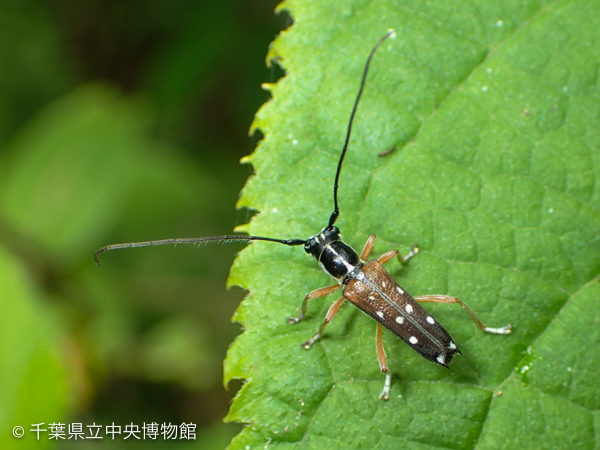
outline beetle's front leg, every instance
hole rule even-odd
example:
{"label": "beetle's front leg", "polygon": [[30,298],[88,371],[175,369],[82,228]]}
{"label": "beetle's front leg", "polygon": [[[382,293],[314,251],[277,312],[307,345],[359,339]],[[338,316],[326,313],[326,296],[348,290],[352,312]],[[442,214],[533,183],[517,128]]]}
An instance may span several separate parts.
{"label": "beetle's front leg", "polygon": [[305,317],[307,310],[307,304],[310,299],[318,298],[327,296],[335,291],[340,288],[339,284],[333,285],[317,289],[309,293],[304,299],[302,304],[301,311],[300,315],[296,317],[290,317],[286,319],[289,324],[296,324]]}
{"label": "beetle's front leg", "polygon": [[314,336],[303,343],[302,346],[303,348],[308,350],[322,335],[327,324],[329,324],[333,318],[337,313],[339,309],[346,299],[342,297],[334,302],[329,308],[324,321],[321,325],[318,331]]}

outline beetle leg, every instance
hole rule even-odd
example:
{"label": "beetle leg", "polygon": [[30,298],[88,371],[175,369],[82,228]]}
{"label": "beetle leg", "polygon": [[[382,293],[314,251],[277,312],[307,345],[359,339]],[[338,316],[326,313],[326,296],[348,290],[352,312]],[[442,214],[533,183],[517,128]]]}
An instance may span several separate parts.
{"label": "beetle leg", "polygon": [[403,257],[399,254],[398,253],[398,258],[399,262],[403,264],[406,263],[419,252],[419,248],[417,244],[413,242],[413,244],[410,251]]}
{"label": "beetle leg", "polygon": [[392,376],[391,372],[386,372],[385,377],[384,387],[381,393],[379,398],[382,400],[388,400],[391,386],[391,382]]}
{"label": "beetle leg", "polygon": [[387,364],[387,360],[384,349],[382,339],[382,325],[378,322],[376,330],[376,351],[379,364],[381,369],[386,375],[384,386],[379,398],[383,400],[388,400],[391,383],[391,374],[389,371]]}
{"label": "beetle leg", "polygon": [[382,372],[387,373],[388,371],[387,360],[382,340],[382,325],[379,323],[377,323],[376,336],[376,349],[378,361]]}
{"label": "beetle leg", "polygon": [[314,336],[303,343],[302,346],[303,348],[308,350],[322,335],[324,331],[326,325],[331,322],[331,321],[338,311],[341,306],[344,302],[346,300],[345,297],[341,297],[341,298],[335,301],[329,308],[324,321],[320,327],[318,331]]}
{"label": "beetle leg", "polygon": [[399,263],[403,264],[407,263],[412,257],[416,255],[419,251],[417,244],[413,244],[411,249],[407,255],[403,257],[398,250],[392,250],[385,253],[377,259],[382,264],[384,264],[391,260],[395,256],[397,256]]}
{"label": "beetle leg", "polygon": [[366,243],[360,256],[361,261],[366,261],[368,258],[374,246],[376,238],[376,235],[370,235]]}
{"label": "beetle leg", "polygon": [[397,255],[398,255],[399,260],[401,258],[398,250],[392,250],[385,253],[378,258],[378,260],[382,265],[387,263]]}
{"label": "beetle leg", "polygon": [[296,324],[306,316],[308,300],[316,298],[324,297],[332,293],[336,290],[340,288],[339,284],[333,285],[314,290],[307,295],[304,299],[302,304],[301,311],[300,315],[296,317],[290,317],[286,319],[289,324]]}
{"label": "beetle leg", "polygon": [[[377,259],[382,264],[384,264],[391,260],[395,256],[397,256],[399,262],[402,264],[406,263],[414,256],[419,252],[419,248],[415,242],[407,255],[403,257],[398,250],[392,250],[385,253]],[[366,261],[368,258],[373,248],[375,243],[376,237],[375,235],[370,235],[366,243],[360,256],[361,260]]]}
{"label": "beetle leg", "polygon": [[512,330],[512,324],[501,328],[494,328],[486,326],[474,313],[471,309],[470,309],[461,301],[457,298],[445,295],[428,295],[426,296],[419,296],[414,298],[419,302],[446,303],[457,303],[464,308],[479,329],[485,332],[493,334],[509,334]]}

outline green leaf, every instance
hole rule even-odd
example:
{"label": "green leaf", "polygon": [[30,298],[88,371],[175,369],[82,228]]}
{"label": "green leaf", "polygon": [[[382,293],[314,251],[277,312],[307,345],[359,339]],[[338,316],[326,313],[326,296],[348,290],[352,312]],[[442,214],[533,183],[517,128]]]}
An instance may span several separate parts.
{"label": "green leaf", "polygon": [[[67,380],[65,340],[58,335],[56,312],[48,307],[32,287],[32,281],[27,274],[21,262],[2,247],[0,247],[0,286],[2,310],[0,317],[0,352],[2,364],[0,375],[0,444],[1,448],[17,448],[23,439],[39,448],[46,448],[52,445],[45,432],[40,433],[40,442],[36,441],[36,434],[29,431],[34,424],[45,423],[39,428],[47,430],[50,423],[65,423],[65,412],[67,404],[73,399],[76,385],[71,379],[71,391],[67,390]],[[12,436],[13,428],[20,426],[25,431],[20,439]]]}
{"label": "green leaf", "polygon": [[62,262],[89,255],[86,250],[103,229],[105,224],[115,220],[110,213],[112,204],[122,205],[128,200],[123,194],[137,179],[134,160],[146,142],[139,137],[147,126],[149,118],[137,112],[133,105],[121,99],[117,93],[106,86],[91,84],[82,87],[55,102],[24,127],[7,149],[9,169],[0,182],[0,206],[6,219],[11,226],[43,248],[57,260]]}
{"label": "green leaf", "polygon": [[[231,443],[231,448],[262,448],[265,444],[319,449],[348,448],[592,448],[596,445],[600,335],[598,331],[598,277],[600,270],[600,106],[597,76],[600,59],[599,5],[574,1],[550,2],[414,2],[374,1],[335,2],[306,0],[283,3],[296,22],[276,40],[271,52],[287,70],[287,75],[270,88],[274,98],[259,110],[254,124],[265,137],[249,161],[257,171],[245,187],[239,204],[261,211],[243,230],[251,234],[284,238],[307,238],[323,229],[331,212],[333,176],[367,53],[388,28],[395,28],[398,37],[388,40],[375,55],[340,181],[340,228],[347,242],[359,250],[372,232],[378,236],[374,257],[394,247],[405,253],[415,241],[422,250],[402,271],[394,260],[387,268],[412,295],[449,294],[459,297],[492,326],[515,325],[512,336],[482,335],[459,307],[426,305],[455,338],[462,352],[448,370],[426,361],[389,333],[384,334],[389,366],[395,375],[389,402],[377,400],[383,381],[375,355],[374,322],[350,306],[341,309],[322,340],[307,352],[299,345],[316,331],[334,297],[309,302],[309,318],[292,327],[286,323],[309,291],[332,283],[301,249],[257,242],[245,249],[235,262],[229,282],[250,291],[234,318],[246,327],[228,353],[225,380],[246,379],[231,408],[227,420],[251,424]],[[395,151],[384,158],[376,155],[395,145]]]}

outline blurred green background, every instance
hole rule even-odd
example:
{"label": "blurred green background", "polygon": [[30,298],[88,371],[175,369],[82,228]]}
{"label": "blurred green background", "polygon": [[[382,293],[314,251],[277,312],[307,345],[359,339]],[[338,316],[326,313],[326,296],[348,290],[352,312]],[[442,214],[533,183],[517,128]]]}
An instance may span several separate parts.
{"label": "blurred green background", "polygon": [[[104,244],[174,237],[191,237],[228,233],[249,219],[248,211],[235,211],[236,198],[252,168],[238,164],[241,157],[250,153],[260,136],[247,136],[254,112],[269,98],[259,83],[275,81],[282,73],[265,65],[266,50],[278,32],[288,26],[288,16],[273,13],[278,0],[195,1],[191,0],[2,0],[0,8],[0,444],[18,448],[44,448],[52,444],[43,433],[37,443],[29,432],[32,423],[51,422],[94,424],[193,423],[198,425],[196,442],[153,441],[153,448],[224,448],[240,426],[221,423],[237,385],[225,391],[222,384],[222,363],[228,346],[241,329],[229,320],[244,294],[240,289],[225,290],[228,269],[240,245],[204,247],[160,247],[118,251],[102,255],[102,268],[95,267],[92,253]],[[113,441],[62,441],[58,448],[117,447],[137,448],[148,444],[117,438]],[[13,426],[24,426],[26,435],[19,440],[11,436]]]}

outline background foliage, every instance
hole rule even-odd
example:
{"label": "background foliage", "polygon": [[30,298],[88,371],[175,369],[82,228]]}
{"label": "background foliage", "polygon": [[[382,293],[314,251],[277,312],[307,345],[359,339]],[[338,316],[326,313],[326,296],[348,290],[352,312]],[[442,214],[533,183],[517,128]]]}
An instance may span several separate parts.
{"label": "background foliage", "polygon": [[[222,424],[232,393],[223,390],[222,365],[227,347],[241,328],[230,319],[242,296],[241,289],[224,290],[233,255],[241,246],[223,246],[212,252],[180,247],[107,254],[100,270],[93,264],[93,251],[107,243],[162,237],[209,235],[226,232],[249,219],[245,211],[235,212],[235,200],[251,169],[238,163],[255,145],[247,134],[254,113],[268,96],[259,83],[275,80],[281,72],[265,67],[265,56],[272,38],[287,24],[287,15],[274,15],[275,1],[135,1],[7,0],[0,5],[0,448],[43,448],[50,444],[47,438],[33,444],[30,434],[18,441],[11,434],[12,426],[55,422],[93,424],[163,422],[199,424],[197,448],[224,448],[240,426]],[[137,447],[134,442],[116,439],[110,446]],[[71,440],[61,447],[82,448]]]}

